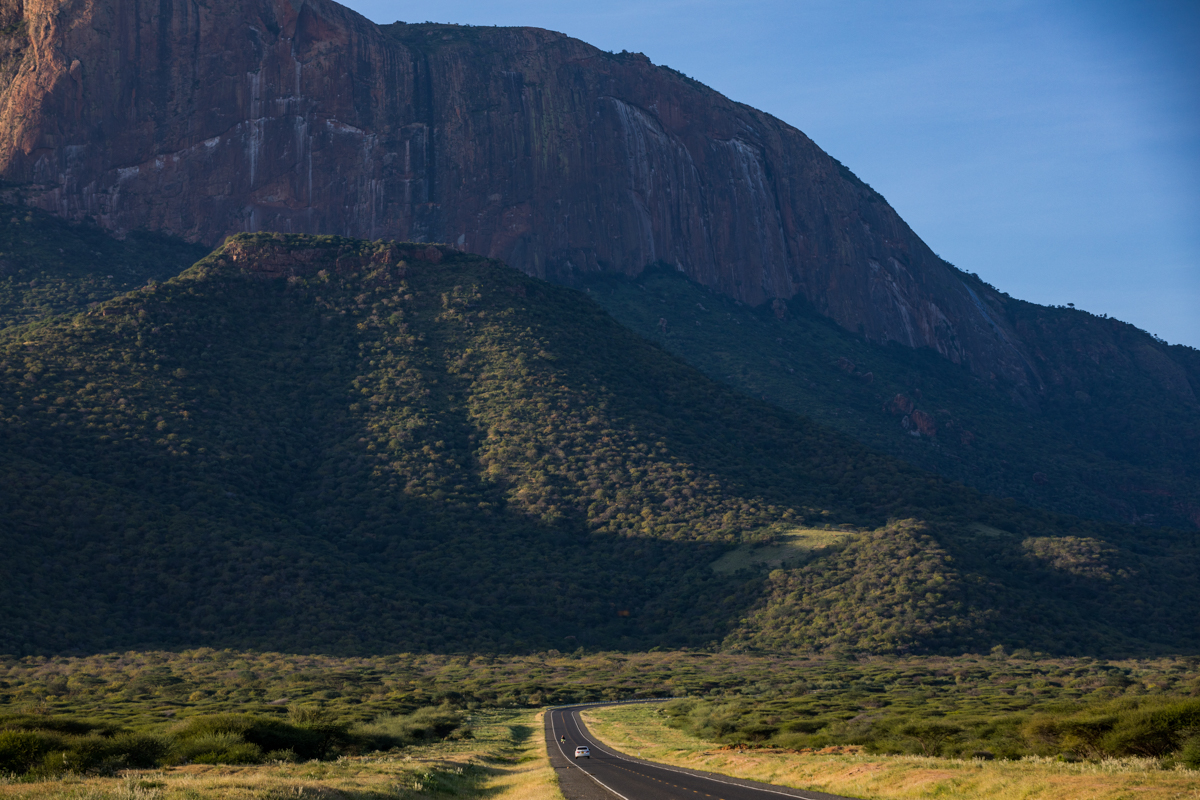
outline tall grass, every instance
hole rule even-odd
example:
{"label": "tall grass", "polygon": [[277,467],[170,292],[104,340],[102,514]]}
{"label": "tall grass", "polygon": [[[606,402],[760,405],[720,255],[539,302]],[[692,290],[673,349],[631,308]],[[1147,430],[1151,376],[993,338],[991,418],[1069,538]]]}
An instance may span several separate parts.
{"label": "tall grass", "polygon": [[259,714],[224,713],[192,716],[159,733],[132,731],[63,717],[27,715],[0,718],[0,773],[36,780],[62,775],[113,775],[122,769],[193,764],[232,765],[319,760],[378,751],[384,751],[447,738],[466,739],[472,735],[462,713],[448,707],[422,708],[407,714],[385,714],[356,727],[321,710],[303,706],[292,709],[287,719]]}
{"label": "tall grass", "polygon": [[790,704],[785,700],[766,703],[740,698],[712,701],[688,698],[663,705],[660,712],[665,723],[705,740],[730,745],[772,746],[798,750],[850,745],[862,747],[870,753],[1015,759],[1033,755],[1062,757],[1066,760],[1141,757],[1160,759],[1168,768],[1178,762],[1194,766],[1200,731],[1200,698],[1130,696],[1075,705],[1052,707],[1039,711],[994,711],[965,704],[963,709],[949,713],[929,705],[885,706],[849,713],[839,708],[815,709],[802,697]]}
{"label": "tall grass", "polygon": [[[305,800],[414,800],[454,797],[464,800],[561,800],[540,732],[540,716],[531,711],[478,713],[469,720],[475,735],[471,738],[429,739],[400,751],[359,756],[342,756],[332,761],[282,762],[243,765],[197,764],[170,766],[152,771],[127,771],[116,777],[66,775],[59,778],[17,782],[0,780],[0,799],[43,800],[66,798],[77,800]],[[218,740],[223,734],[209,730],[192,737]],[[404,721],[383,721],[394,733]]]}
{"label": "tall grass", "polygon": [[798,788],[886,800],[920,800],[950,797],[962,800],[1110,800],[1135,796],[1142,800],[1163,800],[1200,795],[1200,772],[1181,766],[1164,771],[1160,759],[1134,756],[1090,761],[1067,762],[1055,757],[1029,756],[1012,761],[903,755],[874,755],[863,753],[795,753],[776,748],[728,749],[682,730],[667,727],[652,707],[626,706],[587,711],[585,718],[595,737],[624,752],[665,763]]}

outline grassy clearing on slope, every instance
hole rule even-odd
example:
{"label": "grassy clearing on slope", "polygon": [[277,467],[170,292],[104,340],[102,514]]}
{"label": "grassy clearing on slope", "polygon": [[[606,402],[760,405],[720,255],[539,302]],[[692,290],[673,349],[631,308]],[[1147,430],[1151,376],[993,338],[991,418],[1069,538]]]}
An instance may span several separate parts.
{"label": "grassy clearing on slope", "polygon": [[712,564],[713,571],[719,573],[735,573],[744,569],[757,570],[796,567],[821,556],[832,553],[849,539],[852,533],[843,531],[792,527],[775,533],[770,542],[764,544],[754,543],[743,545],[727,553]]}
{"label": "grassy clearing on slope", "polygon": [[1115,800],[1135,796],[1141,800],[1200,797],[1200,771],[1179,769],[1168,771],[1158,769],[1156,759],[1111,759],[1096,763],[1066,763],[1046,758],[1028,758],[1011,762],[903,756],[875,756],[852,752],[830,753],[797,753],[779,749],[721,750],[718,745],[665,726],[655,704],[594,709],[583,716],[595,736],[618,750],[651,760],[748,779],[879,800],[918,800],[937,797],[1037,800]]}
{"label": "grassy clearing on slope", "polygon": [[0,798],[99,800],[201,800],[206,798],[272,800],[287,798],[343,798],[347,800],[412,799],[449,795],[461,798],[489,798],[493,800],[553,800],[561,797],[546,756],[540,713],[507,711],[476,714],[474,720],[476,736],[473,740],[441,742],[385,754],[340,759],[335,762],[280,763],[248,766],[193,765],[146,771],[127,770],[116,777],[77,777],[38,782],[0,781]]}

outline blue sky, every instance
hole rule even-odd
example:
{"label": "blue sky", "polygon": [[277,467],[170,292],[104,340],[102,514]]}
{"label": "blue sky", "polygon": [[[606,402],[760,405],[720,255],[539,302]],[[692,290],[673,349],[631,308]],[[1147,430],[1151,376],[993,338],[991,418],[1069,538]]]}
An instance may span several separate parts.
{"label": "blue sky", "polygon": [[354,0],[347,5],[378,22],[440,22],[537,26],[565,32],[607,50],[640,51],[738,100],[767,111],[803,131],[883,195],[937,254],[1015,296],[1045,304],[1067,304],[1127,320],[1173,343],[1200,347],[1200,6],[1193,0],[988,0],[911,0],[901,3],[860,0],[607,0],[568,4],[558,0],[411,0]]}

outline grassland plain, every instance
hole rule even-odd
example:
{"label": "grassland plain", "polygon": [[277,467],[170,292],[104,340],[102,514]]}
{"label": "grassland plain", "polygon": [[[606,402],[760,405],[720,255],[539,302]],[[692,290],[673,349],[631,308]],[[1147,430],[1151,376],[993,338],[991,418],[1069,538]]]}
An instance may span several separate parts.
{"label": "grassland plain", "polygon": [[[897,732],[898,726],[931,722],[961,724],[963,734],[943,739],[937,752],[982,749],[981,734],[998,758],[1065,753],[1077,745],[1053,739],[1054,730],[1036,728],[1033,740],[1023,737],[1027,724],[1054,714],[1064,718],[1117,705],[1151,707],[1200,699],[1200,666],[1194,658],[1115,662],[1037,657],[1028,653],[981,656],[835,659],[827,656],[773,656],[685,651],[639,653],[542,653],[516,657],[412,655],[351,658],[204,650],[113,654],[76,658],[11,658],[0,661],[0,710],[5,726],[70,717],[135,731],[166,731],[194,717],[241,713],[288,719],[289,708],[318,708],[333,722],[362,727],[384,716],[409,714],[430,706],[464,710],[512,708],[630,698],[677,697],[692,705],[673,718],[727,744],[818,746],[878,741],[883,748],[900,745],[921,753],[919,739]],[[992,727],[970,739],[971,724],[981,718],[993,720]]]}
{"label": "grassland plain", "polygon": [[474,737],[414,746],[398,751],[326,761],[240,765],[195,764],[146,770],[126,770],[111,778],[71,774],[58,779],[29,782],[0,778],[0,798],[19,800],[177,800],[284,800],[292,798],[355,800],[420,800],[437,797],[484,798],[491,800],[561,800],[541,735],[541,713],[530,710],[492,710],[473,713],[470,721]]}
{"label": "grassland plain", "polygon": [[1162,770],[1156,759],[1128,758],[1072,763],[1045,757],[1028,757],[1015,761],[872,755],[861,752],[861,748],[828,747],[825,752],[795,752],[777,748],[731,749],[667,726],[656,706],[642,705],[587,710],[583,716],[595,736],[622,752],[673,765],[788,786],[825,791],[873,800],[920,800],[951,797],[960,800],[1120,800],[1175,800],[1200,797],[1200,771],[1189,769]]}

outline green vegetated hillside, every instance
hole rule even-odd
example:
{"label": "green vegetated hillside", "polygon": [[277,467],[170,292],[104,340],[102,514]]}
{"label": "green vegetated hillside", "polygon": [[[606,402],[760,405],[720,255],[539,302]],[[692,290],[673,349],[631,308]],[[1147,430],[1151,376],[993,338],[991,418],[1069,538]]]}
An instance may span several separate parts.
{"label": "green vegetated hillside", "polygon": [[977,377],[932,351],[873,344],[843,329],[797,300],[754,310],[696,284],[671,269],[651,269],[636,280],[606,276],[584,284],[593,298],[624,324],[693,364],[711,377],[842,432],[871,447],[995,496],[1015,498],[1024,504],[1087,517],[1195,529],[1200,523],[1200,414],[1184,363],[1200,381],[1200,352],[1183,346],[1168,346],[1131,325],[1073,309],[1049,308],[1006,297],[1004,313],[1035,350],[1033,361],[1043,372],[1048,389],[1039,396]]}
{"label": "green vegetated hillside", "polygon": [[122,242],[98,227],[73,225],[40,210],[0,204],[0,328],[36,322],[56,314],[77,311],[109,299],[152,280],[165,280],[174,276],[207,254],[209,248],[153,233],[132,232]]}
{"label": "green vegetated hillside", "polygon": [[[984,496],[870,451],[836,432],[717,383],[623,327],[579,292],[533,280],[496,262],[438,247],[262,234],[237,237],[178,277],[131,291],[86,311],[4,329],[0,337],[0,500],[5,558],[0,564],[0,652],[77,652],[139,647],[224,646],[301,652],[518,651],[546,648],[683,646],[924,652],[980,651],[999,643],[1054,653],[1193,652],[1200,644],[1194,620],[1200,605],[1195,535],[1083,521]],[[759,567],[750,550],[783,547],[798,555]],[[712,568],[740,548],[745,569]]]}

